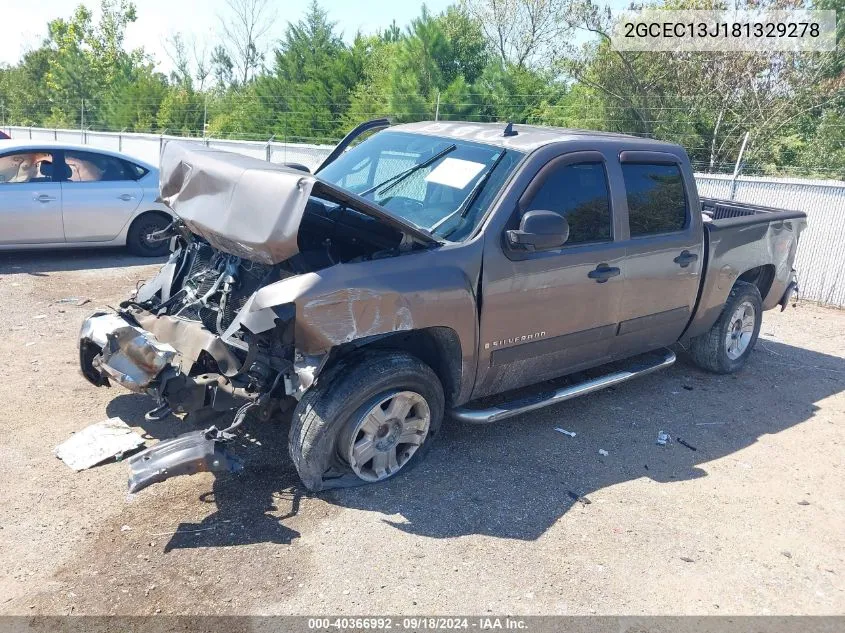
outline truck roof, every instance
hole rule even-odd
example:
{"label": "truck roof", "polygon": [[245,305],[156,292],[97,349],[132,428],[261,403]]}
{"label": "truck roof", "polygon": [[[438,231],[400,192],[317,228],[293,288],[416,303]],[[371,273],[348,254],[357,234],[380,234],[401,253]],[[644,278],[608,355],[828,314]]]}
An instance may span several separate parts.
{"label": "truck roof", "polygon": [[583,130],[531,125],[513,124],[514,136],[504,136],[507,123],[486,123],[451,121],[425,121],[391,126],[390,130],[474,141],[521,151],[529,152],[549,144],[568,141],[618,142],[623,147],[634,149],[638,146],[644,149],[654,150],[683,149],[678,145],[673,143],[629,135],[590,130]]}

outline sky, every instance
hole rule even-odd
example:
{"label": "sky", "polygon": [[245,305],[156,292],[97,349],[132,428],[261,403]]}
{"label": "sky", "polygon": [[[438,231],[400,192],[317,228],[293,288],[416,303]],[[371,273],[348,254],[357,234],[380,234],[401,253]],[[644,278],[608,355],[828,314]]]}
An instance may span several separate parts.
{"label": "sky", "polygon": [[[127,29],[126,44],[127,49],[142,47],[156,59],[160,71],[167,73],[173,68],[164,49],[166,39],[171,33],[181,32],[188,37],[193,36],[200,45],[207,44],[209,51],[217,43],[220,22],[218,16],[226,12],[225,0],[135,0],[138,20]],[[25,51],[37,47],[46,35],[48,21],[60,17],[68,18],[80,2],[93,10],[97,20],[99,0],[36,0],[37,10],[33,10],[33,3],[0,0],[3,27],[0,39],[0,63],[15,64]],[[369,33],[386,28],[394,19],[402,28],[420,13],[421,3],[405,0],[320,0],[320,4],[348,41],[359,31]],[[271,0],[278,18],[269,37],[274,41],[281,38],[289,21],[296,22],[303,16],[310,0]],[[451,4],[451,0],[425,0],[430,12],[438,13]]]}

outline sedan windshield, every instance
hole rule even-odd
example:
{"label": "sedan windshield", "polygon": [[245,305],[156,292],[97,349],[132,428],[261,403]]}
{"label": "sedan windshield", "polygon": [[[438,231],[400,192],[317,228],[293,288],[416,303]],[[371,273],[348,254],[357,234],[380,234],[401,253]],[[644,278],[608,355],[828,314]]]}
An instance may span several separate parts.
{"label": "sedan windshield", "polygon": [[483,144],[419,134],[387,131],[376,134],[345,153],[317,174],[320,178],[373,201],[398,216],[449,240],[458,241],[469,235],[482,218],[491,201],[523,155],[519,152]]}

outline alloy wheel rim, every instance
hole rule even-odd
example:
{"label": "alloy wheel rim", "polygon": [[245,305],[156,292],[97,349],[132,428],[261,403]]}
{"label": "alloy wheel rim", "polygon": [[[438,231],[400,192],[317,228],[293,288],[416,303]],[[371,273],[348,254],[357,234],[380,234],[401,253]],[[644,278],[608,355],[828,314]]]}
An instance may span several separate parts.
{"label": "alloy wheel rim", "polygon": [[430,426],[431,416],[429,407],[422,395],[412,391],[398,391],[383,397],[364,413],[351,434],[344,456],[357,476],[366,481],[380,481],[396,474],[407,464],[426,439]]}
{"label": "alloy wheel rim", "polygon": [[746,301],[737,306],[731,317],[726,335],[725,342],[727,356],[732,360],[736,360],[742,356],[749,347],[753,334],[755,326],[756,314],[755,308],[751,303]]}

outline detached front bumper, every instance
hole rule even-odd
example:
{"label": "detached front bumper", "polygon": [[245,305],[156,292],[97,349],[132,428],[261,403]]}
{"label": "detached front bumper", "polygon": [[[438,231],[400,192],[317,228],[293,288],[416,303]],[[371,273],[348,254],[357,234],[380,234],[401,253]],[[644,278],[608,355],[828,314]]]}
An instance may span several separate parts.
{"label": "detached front bumper", "polygon": [[[80,366],[84,377],[96,386],[109,386],[112,381],[136,393],[148,393],[160,404],[154,412],[170,413],[171,405],[178,411],[195,410],[209,406],[209,392],[212,408],[231,408],[234,403],[233,388],[224,397],[216,398],[220,377],[204,376],[193,378],[181,372],[182,356],[171,344],[160,342],[153,333],[136,325],[125,314],[100,312],[92,315],[83,322],[79,339]],[[226,445],[233,436],[212,426],[202,431],[194,431],[159,443],[130,458],[129,490],[134,492],[174,476],[206,472],[240,472],[243,466],[241,461],[226,450]],[[246,407],[258,405],[257,400]]]}

